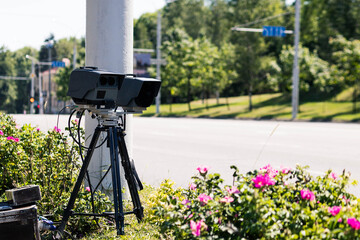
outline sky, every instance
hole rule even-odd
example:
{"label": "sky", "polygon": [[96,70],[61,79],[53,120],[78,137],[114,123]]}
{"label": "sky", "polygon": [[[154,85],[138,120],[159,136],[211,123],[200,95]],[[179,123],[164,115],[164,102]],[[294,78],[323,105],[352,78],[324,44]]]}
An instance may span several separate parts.
{"label": "sky", "polygon": [[[12,52],[25,46],[30,46],[39,49],[48,36],[53,33],[56,39],[66,38],[74,36],[78,38],[85,36],[85,23],[86,19],[85,14],[86,10],[85,5],[87,0],[2,0],[0,4],[0,47],[4,46]],[[165,0],[134,0],[134,18],[138,18],[142,14],[148,12],[154,12],[165,5]]]}
{"label": "sky", "polygon": [[[53,32],[55,39],[68,38],[74,36],[78,38],[85,36],[85,23],[86,19],[85,14],[86,9],[85,6],[86,0],[2,0],[0,4],[0,47],[4,46],[12,52],[25,46],[30,46],[39,49],[48,36]],[[134,0],[134,18],[139,18],[141,14],[148,12],[154,12],[165,5],[165,0]],[[288,3],[294,0],[287,0]]]}

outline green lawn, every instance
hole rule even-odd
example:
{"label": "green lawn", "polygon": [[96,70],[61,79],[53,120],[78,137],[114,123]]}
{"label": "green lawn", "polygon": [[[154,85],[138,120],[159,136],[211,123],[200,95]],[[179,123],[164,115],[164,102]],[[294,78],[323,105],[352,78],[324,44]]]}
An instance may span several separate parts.
{"label": "green lawn", "polygon": [[[276,92],[275,94],[268,94],[254,95],[252,98],[253,106],[253,110],[249,112],[249,100],[248,96],[226,98],[220,98],[218,104],[215,99],[210,99],[204,102],[200,100],[191,102],[191,110],[189,111],[187,103],[175,104],[162,104],[160,107],[160,114],[157,116],[154,104],[140,116],[182,117],[211,118],[222,118],[245,119],[263,119],[286,120],[290,120],[292,115],[291,96],[285,96]],[[356,114],[353,111],[353,103],[350,101],[337,101],[321,100],[319,101],[301,101],[297,118],[298,120],[319,121],[339,121],[360,122],[360,103],[358,103]]]}
{"label": "green lawn", "polygon": [[[138,192],[141,200],[142,205],[144,208],[144,221],[138,222],[135,215],[131,214],[125,216],[125,234],[120,236],[116,235],[116,228],[114,224],[111,224],[107,226],[103,225],[99,231],[90,234],[81,239],[88,240],[111,240],[115,239],[130,240],[156,240],[161,239],[159,228],[149,223],[148,219],[151,215],[149,211],[150,211],[149,200],[149,196],[157,190],[153,187],[144,183],[144,189]],[[132,211],[132,203],[129,201],[124,201],[125,211]],[[167,238],[170,240],[173,238]]]}

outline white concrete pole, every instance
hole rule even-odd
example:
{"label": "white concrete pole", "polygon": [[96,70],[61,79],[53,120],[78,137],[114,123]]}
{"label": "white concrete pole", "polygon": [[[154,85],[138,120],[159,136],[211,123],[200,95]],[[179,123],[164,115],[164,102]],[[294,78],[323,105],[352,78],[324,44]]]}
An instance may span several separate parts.
{"label": "white concrete pole", "polygon": [[[133,1],[129,0],[87,0],[86,11],[86,59],[85,57],[86,66],[92,66],[111,71],[123,73],[133,73]],[[96,150],[93,155],[89,168],[89,172],[92,185],[96,186],[99,180],[102,176],[107,168],[110,164],[110,155],[105,143],[104,146]],[[93,131],[97,125],[97,121],[90,118],[90,116],[86,116],[85,121],[85,136],[87,140],[87,145],[89,145]],[[130,157],[132,156],[132,139],[131,124],[132,116],[128,115],[126,117],[126,141]],[[102,190],[112,192],[111,179],[111,174],[102,184]],[[99,143],[105,138],[105,134],[99,138]],[[122,176],[122,182],[124,182],[123,175]]]}
{"label": "white concrete pole", "polygon": [[295,7],[295,24],[294,45],[295,51],[294,55],[293,70],[292,78],[293,82],[292,95],[292,119],[295,120],[298,112],[299,98],[299,71],[298,56],[299,48],[300,28],[300,12],[301,0],[296,0]]}

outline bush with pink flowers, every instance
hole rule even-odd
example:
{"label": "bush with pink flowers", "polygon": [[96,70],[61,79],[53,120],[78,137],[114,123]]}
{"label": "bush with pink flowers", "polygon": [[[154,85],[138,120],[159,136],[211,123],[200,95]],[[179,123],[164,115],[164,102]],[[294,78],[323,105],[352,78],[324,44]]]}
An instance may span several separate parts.
{"label": "bush with pink flowers", "polygon": [[297,166],[297,169],[281,168],[276,169],[269,165],[242,175],[235,166],[230,166],[234,171],[232,185],[224,185],[219,174],[210,174],[207,167],[203,166],[199,167],[188,188],[175,188],[173,182],[165,181],[147,201],[153,206],[147,221],[157,225],[165,238],[184,239],[323,239],[360,239],[360,203],[358,199],[347,191],[347,186],[356,182],[350,183],[349,174],[345,172],[338,175],[330,170],[321,176],[314,177],[307,172],[305,167]]}
{"label": "bush with pink flowers", "polygon": [[[26,185],[39,185],[41,191],[42,199],[37,204],[39,214],[49,216],[52,220],[56,221],[60,220],[69,198],[81,165],[78,152],[78,145],[73,142],[67,135],[56,126],[45,133],[30,125],[18,126],[12,117],[8,115],[0,113],[0,201],[6,201],[5,190]],[[90,199],[90,193],[82,188],[76,201],[75,212],[91,212]],[[70,218],[70,224],[76,232],[98,228],[97,222],[87,220],[88,219]],[[112,204],[110,200],[101,193],[96,193],[94,208],[100,212],[111,210]],[[73,122],[73,129],[77,122]]]}

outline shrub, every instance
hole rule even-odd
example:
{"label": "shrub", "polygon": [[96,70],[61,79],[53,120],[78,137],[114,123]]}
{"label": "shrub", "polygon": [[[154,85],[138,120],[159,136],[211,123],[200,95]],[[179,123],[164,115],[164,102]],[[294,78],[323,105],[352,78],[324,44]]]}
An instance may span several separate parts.
{"label": "shrub", "polygon": [[[65,135],[63,131],[55,127],[46,133],[44,133],[37,128],[27,125],[21,127],[17,126],[14,120],[9,116],[4,114],[0,114],[0,195],[3,194],[3,200],[5,190],[17,187],[33,184],[39,185],[43,199],[37,203],[39,215],[51,216],[54,221],[59,221],[66,206],[81,166],[78,153],[79,147]],[[84,219],[71,217],[70,222],[71,230],[78,232],[92,230],[97,227],[98,222],[90,221],[89,218]],[[83,187],[77,198],[74,210],[76,212],[92,211],[91,206],[90,193]],[[112,205],[110,200],[101,193],[95,193],[95,210],[101,212],[110,210]],[[72,121],[72,132],[77,128],[77,121]]]}
{"label": "shrub", "polygon": [[224,186],[219,174],[208,174],[208,167],[198,167],[199,174],[192,177],[193,181],[187,189],[173,188],[173,183],[166,181],[159,188],[148,200],[153,203],[151,215],[147,220],[160,227],[161,233],[165,236],[172,236],[176,239],[193,239],[197,238],[210,239],[359,239],[360,220],[360,206],[357,198],[345,190],[350,183],[349,174],[344,172],[338,176],[330,170],[322,176],[314,177],[306,172],[306,167],[297,166],[294,170],[286,168],[276,169],[268,165],[260,169],[242,175],[235,166],[230,166],[234,170],[232,186]]}

